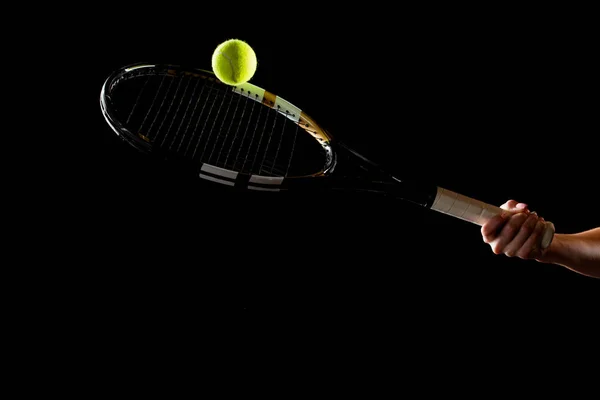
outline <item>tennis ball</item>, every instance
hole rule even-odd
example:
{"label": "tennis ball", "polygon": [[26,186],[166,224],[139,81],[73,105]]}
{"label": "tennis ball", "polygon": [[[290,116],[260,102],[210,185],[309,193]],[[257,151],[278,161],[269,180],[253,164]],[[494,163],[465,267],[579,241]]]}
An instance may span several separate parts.
{"label": "tennis ball", "polygon": [[230,39],[217,46],[212,56],[212,67],[213,71],[219,80],[229,85],[237,85],[245,83],[251,79],[255,72],[257,67],[257,58],[255,53],[248,43],[239,39]]}

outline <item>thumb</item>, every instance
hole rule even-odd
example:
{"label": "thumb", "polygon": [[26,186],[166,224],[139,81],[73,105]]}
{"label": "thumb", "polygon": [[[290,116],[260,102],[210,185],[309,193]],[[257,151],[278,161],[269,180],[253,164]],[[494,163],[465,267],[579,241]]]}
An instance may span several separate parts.
{"label": "thumb", "polygon": [[501,208],[508,211],[517,212],[525,212],[529,211],[528,209],[528,205],[525,203],[518,202],[514,200],[508,200],[508,201],[501,205],[500,208]]}

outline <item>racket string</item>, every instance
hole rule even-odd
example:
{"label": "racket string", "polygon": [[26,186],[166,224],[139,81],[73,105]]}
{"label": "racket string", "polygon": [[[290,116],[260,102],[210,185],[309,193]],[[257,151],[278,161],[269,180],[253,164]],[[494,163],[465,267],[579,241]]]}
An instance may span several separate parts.
{"label": "racket string", "polygon": [[[248,162],[249,158],[250,150],[251,149],[256,136],[256,132],[259,125],[254,123],[253,127],[252,132],[248,146],[247,151],[242,159],[239,158],[242,148],[239,149],[238,156],[234,162],[233,166],[235,171],[237,168],[238,162],[242,161],[241,167],[238,169],[242,172],[246,171],[245,170],[245,166]],[[260,119],[263,109],[261,106],[258,113],[257,120]]]}
{"label": "racket string", "polygon": [[196,92],[198,88],[199,82],[201,81],[197,80],[194,86],[192,93],[188,102],[184,113],[178,126],[177,130],[173,139],[170,143],[168,149],[173,152],[173,144],[176,143],[182,126],[183,126],[185,121],[188,120],[188,122],[184,131],[180,138],[179,143],[177,147],[177,151],[180,151],[181,146],[185,140],[186,136],[191,120],[192,119],[187,117],[190,108],[193,103],[194,105],[192,112],[192,116],[195,112],[198,101],[194,102],[193,99]]}
{"label": "racket string", "polygon": [[[267,127],[269,120],[269,114],[271,114],[271,112],[274,112],[273,109],[267,109],[267,118],[265,118],[264,123],[261,130],[260,131],[260,136],[259,136],[257,145],[250,159],[251,163],[248,173],[252,173],[256,164],[256,160],[260,157],[259,153]],[[243,169],[242,172],[244,172]]]}
{"label": "racket string", "polygon": [[[190,80],[192,79],[188,79],[186,84],[182,95],[178,103],[177,108],[174,113],[173,117],[172,117],[167,131],[164,135],[160,145],[164,146],[165,141],[169,134],[174,123],[178,121],[176,117],[179,112],[189,86]],[[183,79],[179,81],[176,93],[170,105],[169,111],[175,101],[175,96],[179,90],[180,86],[183,81]],[[180,117],[178,126],[180,127],[184,119]],[[175,132],[174,139],[177,135],[177,132]],[[189,106],[189,101],[188,104]]]}
{"label": "racket string", "polygon": [[132,117],[137,108],[141,98],[145,91],[151,79],[151,76],[148,76],[143,85],[134,103],[128,116],[126,120],[126,124],[129,124]]}
{"label": "racket string", "polygon": [[288,176],[290,169],[293,157],[297,139],[299,126],[298,124],[294,124],[294,130],[292,142],[291,147],[290,154],[288,158],[288,162],[283,176]]}
{"label": "racket string", "polygon": [[[229,125],[225,134],[225,136],[221,142],[221,146],[219,148],[219,152],[215,161],[216,165],[220,165],[219,160],[220,160],[224,150],[230,134],[231,133],[231,129],[234,124],[239,107],[243,97],[242,95],[237,96],[235,103],[235,109],[234,107],[232,118],[229,119]],[[229,149],[233,147],[240,125],[238,124],[235,132],[230,144]],[[213,150],[210,155],[208,159],[209,164],[211,162],[212,156],[216,147],[216,142],[214,147],[213,145]],[[245,111],[242,109],[242,113]],[[238,120],[241,121],[241,118]]]}
{"label": "racket string", "polygon": [[[204,113],[210,97],[211,93],[214,89],[214,83],[208,87],[208,89],[206,97],[206,101],[202,101],[202,106],[199,114],[196,119],[196,121],[192,130],[190,140],[189,140],[185,150],[182,154],[184,157],[187,156],[189,149],[193,142],[197,140],[195,133],[196,133],[201,120]],[[201,97],[199,97],[197,103],[201,102]],[[204,92],[204,87],[203,90]]]}
{"label": "racket string", "polygon": [[[126,116],[126,125],[137,126],[134,130],[138,135],[169,156],[174,156],[199,167],[204,163],[240,173],[284,177],[297,172],[292,161],[299,149],[297,138],[303,136],[311,149],[323,149],[308,135],[298,135],[299,124],[297,116],[271,103],[260,104],[266,101],[257,93],[224,85],[212,78],[191,73],[163,72],[139,79],[137,92],[131,97],[133,105]],[[304,167],[303,162],[307,157],[300,157],[298,171],[309,168],[316,172],[325,163],[317,160],[321,157],[309,151],[316,167]]]}
{"label": "racket string", "polygon": [[[137,131],[142,135],[149,138],[149,134],[145,133],[144,126],[151,115],[151,113],[155,106],[155,104],[158,98],[166,77],[168,75],[163,75],[158,88],[146,113],[145,114],[143,119]],[[130,120],[136,108],[136,104],[140,100],[143,93],[143,89],[139,94],[138,99],[132,108],[132,109],[127,121]],[[149,76],[145,84],[149,83],[149,82],[152,77],[153,76]]]}
{"label": "racket string", "polygon": [[[285,125],[288,123],[290,115],[289,116],[289,111],[286,110],[285,115],[286,113],[286,117],[283,121],[284,127],[280,130],[281,134],[278,138],[277,145],[275,152],[274,158],[275,162],[272,163],[271,166],[269,173],[272,176],[276,165],[275,164],[278,158],[280,152],[281,146],[283,139],[283,134],[285,130]],[[263,164],[265,160],[263,158]],[[266,157],[266,152],[265,155]]]}
{"label": "racket string", "polygon": [[[174,80],[171,78],[167,87],[164,95],[157,110],[153,111],[152,109],[147,110],[149,115],[154,112],[154,117],[151,122],[147,132],[145,136],[152,140],[154,140],[157,134],[153,136],[152,134],[152,130],[156,123],[159,117],[162,113],[163,107],[167,98],[167,96],[170,90]],[[144,134],[142,129],[139,130]],[[159,92],[157,92],[158,97]]]}
{"label": "racket string", "polygon": [[[221,139],[221,147],[223,147],[227,137],[227,133],[222,140],[221,137],[225,123],[229,121],[228,130],[229,130],[233,121],[235,117],[235,107],[233,112],[232,117],[228,118],[230,108],[235,99],[239,102],[240,96],[236,96],[230,95],[227,101],[227,105],[224,114],[214,141],[212,147],[211,151],[206,160],[207,163],[211,163],[211,160],[218,143]],[[217,114],[217,118],[226,100],[227,96],[223,96],[222,102]],[[201,161],[208,145],[208,141],[200,158]],[[212,126],[214,127],[217,122],[216,118]],[[211,129],[210,132],[212,133],[215,129]]]}
{"label": "racket string", "polygon": [[[203,125],[191,156],[192,159],[195,159],[197,152],[200,147],[200,144],[206,131],[206,127],[210,124],[211,120],[213,121],[213,127],[216,120],[214,117],[211,117],[213,112],[214,107],[217,101],[210,102],[210,106]],[[211,90],[209,93],[209,97],[214,90],[215,100],[218,96],[218,92],[217,94],[218,89],[211,88]],[[206,144],[207,145],[210,138],[210,132]],[[218,116],[218,110],[217,112],[217,118]],[[199,118],[198,122],[199,124],[200,120]],[[196,127],[199,125],[197,123]],[[207,147],[205,145],[204,149]],[[202,154],[205,152],[203,150]]]}
{"label": "racket string", "polygon": [[[262,174],[263,172],[263,168],[268,152],[269,147],[271,143],[273,137],[275,133],[275,129],[277,121],[277,118],[273,118],[273,120],[270,132],[267,136],[267,141],[265,147],[265,148],[260,166],[258,168],[258,174]],[[275,163],[276,159],[272,161]]]}
{"label": "racket string", "polygon": [[[254,106],[256,105],[257,99],[252,100],[250,97],[252,93],[247,92],[237,125],[234,136],[226,154],[223,164],[226,168],[229,165],[228,162],[231,152],[235,148],[235,144],[240,132],[240,128],[242,127],[242,121],[244,118],[249,101],[251,105],[248,116],[251,120],[254,110]],[[246,135],[248,131],[249,124],[244,124],[245,126],[243,130],[244,132],[240,141],[236,157],[237,158],[244,143]],[[217,159],[217,165],[220,159],[221,153],[224,147],[223,145]],[[241,92],[242,95],[244,94],[244,89]],[[239,97],[240,101],[243,96]],[[259,95],[255,95],[256,97]]]}

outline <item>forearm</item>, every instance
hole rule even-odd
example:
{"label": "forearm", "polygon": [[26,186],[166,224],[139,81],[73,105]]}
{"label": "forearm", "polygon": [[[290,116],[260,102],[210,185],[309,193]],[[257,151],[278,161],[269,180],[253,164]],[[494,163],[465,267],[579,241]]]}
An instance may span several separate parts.
{"label": "forearm", "polygon": [[540,258],[536,260],[546,263],[551,263],[563,266],[581,274],[593,277],[600,278],[600,227],[586,231],[573,234],[556,234],[551,245]]}

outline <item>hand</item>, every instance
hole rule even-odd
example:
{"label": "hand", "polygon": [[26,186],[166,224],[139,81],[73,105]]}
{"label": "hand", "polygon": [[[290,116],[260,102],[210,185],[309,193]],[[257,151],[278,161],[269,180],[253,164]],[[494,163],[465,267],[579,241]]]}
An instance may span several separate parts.
{"label": "hand", "polygon": [[542,249],[541,243],[545,226],[545,220],[529,210],[527,204],[523,203],[519,203],[514,200],[510,200],[499,207],[509,212],[497,216],[486,222],[481,228],[482,237],[484,242],[490,245],[492,251],[496,254],[504,254],[509,257],[518,257],[524,259],[537,259],[541,257],[546,249]]}

